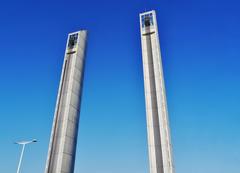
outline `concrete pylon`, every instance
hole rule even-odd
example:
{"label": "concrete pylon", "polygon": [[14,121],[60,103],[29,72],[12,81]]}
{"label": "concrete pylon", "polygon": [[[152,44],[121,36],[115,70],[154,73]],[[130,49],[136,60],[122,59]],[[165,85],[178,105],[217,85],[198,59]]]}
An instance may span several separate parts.
{"label": "concrete pylon", "polygon": [[50,141],[47,161],[46,166],[45,173],[73,173],[74,171],[75,156],[78,132],[79,118],[81,97],[83,78],[85,55],[86,44],[87,36],[87,31],[83,30],[78,32],[70,33],[68,36],[64,60],[59,88],[58,93],[53,124],[52,129]]}
{"label": "concrete pylon", "polygon": [[173,165],[172,152],[171,142],[170,137],[170,132],[168,118],[167,106],[162,65],[157,23],[155,11],[140,13],[141,46],[142,44],[142,56],[144,76],[145,103],[146,105],[147,128],[149,161],[150,173],[174,173]]}

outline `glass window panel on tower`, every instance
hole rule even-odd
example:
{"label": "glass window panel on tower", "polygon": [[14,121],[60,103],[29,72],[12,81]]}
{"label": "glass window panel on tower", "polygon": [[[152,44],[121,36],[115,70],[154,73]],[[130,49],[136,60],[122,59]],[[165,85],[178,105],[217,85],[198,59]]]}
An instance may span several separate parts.
{"label": "glass window panel on tower", "polygon": [[152,13],[147,14],[143,15],[141,19],[142,21],[142,28],[153,26],[153,17]]}
{"label": "glass window panel on tower", "polygon": [[68,48],[70,49],[75,48],[77,41],[78,37],[78,33],[74,34],[73,34],[69,36]]}

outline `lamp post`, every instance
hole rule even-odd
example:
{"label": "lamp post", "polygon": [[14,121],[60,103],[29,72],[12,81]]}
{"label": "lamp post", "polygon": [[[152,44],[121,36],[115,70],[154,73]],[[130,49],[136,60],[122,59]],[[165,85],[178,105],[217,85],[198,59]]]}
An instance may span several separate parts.
{"label": "lamp post", "polygon": [[22,149],[19,162],[17,170],[17,173],[19,173],[22,160],[24,151],[25,149],[25,145],[36,142],[38,141],[35,139],[34,139],[30,141],[19,141],[14,143],[17,144],[22,145]]}

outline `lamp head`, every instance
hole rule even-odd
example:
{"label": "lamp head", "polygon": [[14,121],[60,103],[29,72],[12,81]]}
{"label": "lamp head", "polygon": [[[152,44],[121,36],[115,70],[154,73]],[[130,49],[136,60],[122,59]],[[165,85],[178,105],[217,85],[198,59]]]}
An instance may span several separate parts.
{"label": "lamp head", "polygon": [[25,145],[30,143],[34,143],[38,141],[35,139],[34,139],[30,141],[20,141],[14,142],[14,144]]}

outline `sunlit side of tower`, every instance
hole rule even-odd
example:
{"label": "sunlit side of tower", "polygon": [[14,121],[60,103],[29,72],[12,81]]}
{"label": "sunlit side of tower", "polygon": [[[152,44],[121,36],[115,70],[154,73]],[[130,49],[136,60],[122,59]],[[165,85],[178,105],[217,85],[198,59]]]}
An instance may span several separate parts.
{"label": "sunlit side of tower", "polygon": [[81,96],[83,80],[84,64],[85,58],[85,54],[87,35],[87,31],[83,30],[74,33],[70,33],[68,37],[65,54],[60,83],[58,93],[53,124],[52,129],[50,141],[47,161],[46,166],[45,173],[74,173],[74,168],[75,158],[77,139],[78,129],[80,108]]}
{"label": "sunlit side of tower", "polygon": [[168,119],[167,104],[166,99],[164,79],[162,65],[160,47],[157,24],[156,15],[155,11],[148,11],[140,14],[141,41],[142,49],[142,54],[144,77],[145,101],[146,107],[147,127],[149,162],[150,173],[174,173],[173,167],[172,150],[171,144],[169,124]]}

